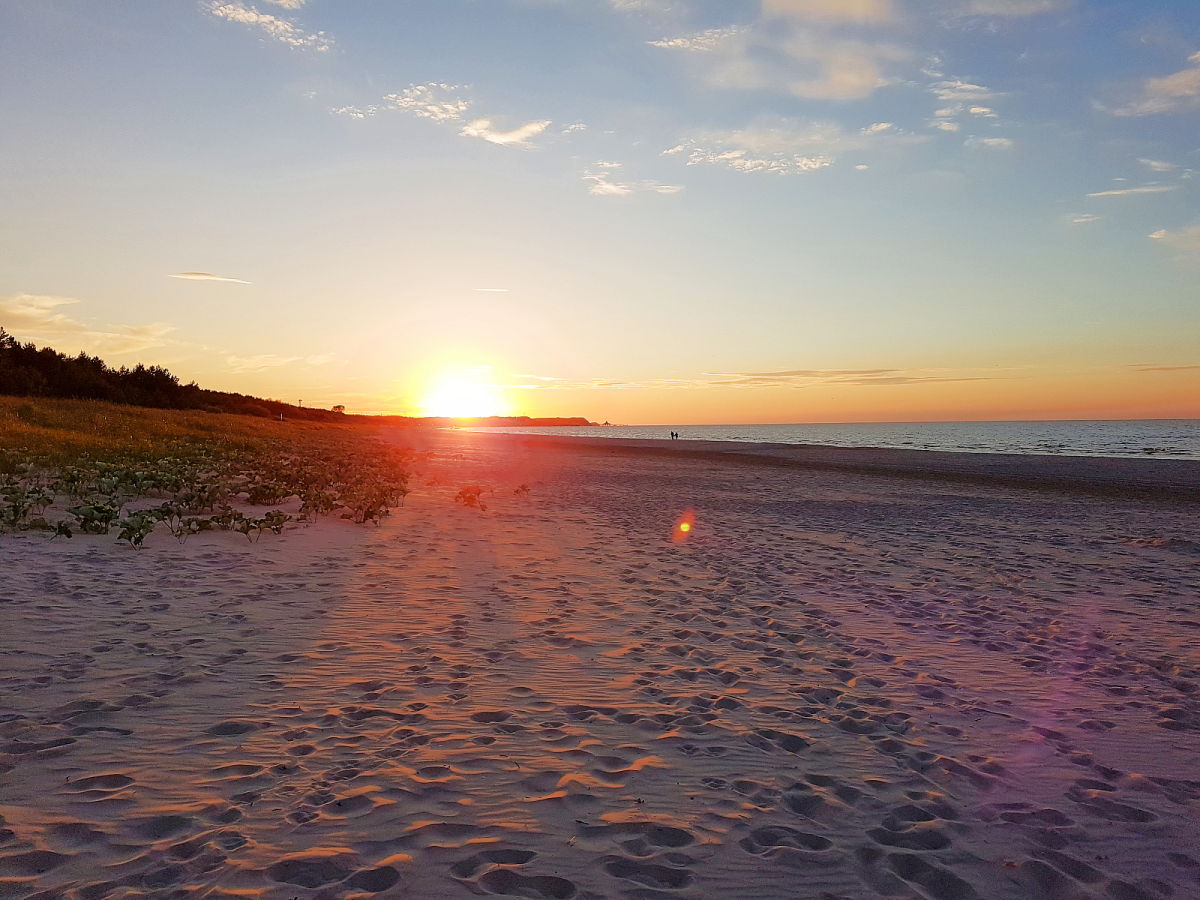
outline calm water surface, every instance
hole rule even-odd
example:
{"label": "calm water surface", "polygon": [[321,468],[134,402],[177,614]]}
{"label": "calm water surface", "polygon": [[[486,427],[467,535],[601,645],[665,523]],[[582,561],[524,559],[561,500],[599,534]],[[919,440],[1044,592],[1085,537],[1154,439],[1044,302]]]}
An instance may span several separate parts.
{"label": "calm water surface", "polygon": [[896,423],[836,424],[599,426],[586,428],[471,428],[475,431],[527,433],[601,438],[666,439],[671,431],[679,432],[683,440],[705,440],[979,452],[1089,456],[1200,459],[1200,419],[1175,420]]}

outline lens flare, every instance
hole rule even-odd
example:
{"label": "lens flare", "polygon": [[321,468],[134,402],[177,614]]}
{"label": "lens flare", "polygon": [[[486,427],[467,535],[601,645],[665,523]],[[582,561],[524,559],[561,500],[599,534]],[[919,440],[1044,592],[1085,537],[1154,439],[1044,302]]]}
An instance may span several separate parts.
{"label": "lens flare", "polygon": [[680,516],[677,520],[672,531],[672,543],[682,543],[689,539],[694,532],[695,528],[695,514],[693,509],[687,508]]}

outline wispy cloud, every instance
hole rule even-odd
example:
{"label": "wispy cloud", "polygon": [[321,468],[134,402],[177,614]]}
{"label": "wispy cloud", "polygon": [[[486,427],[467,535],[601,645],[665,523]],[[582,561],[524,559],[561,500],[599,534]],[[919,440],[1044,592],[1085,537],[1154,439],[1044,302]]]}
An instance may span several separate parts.
{"label": "wispy cloud", "polygon": [[684,36],[657,40],[648,42],[652,46],[666,49],[683,50],[697,52],[711,52],[732,39],[746,32],[746,26],[730,26],[722,28],[715,28]]}
{"label": "wispy cloud", "polygon": [[552,123],[548,120],[531,121],[506,131],[495,128],[491,119],[477,119],[466,124],[459,133],[464,136],[480,138],[494,144],[528,149],[533,147],[531,139],[541,134]]}
{"label": "wispy cloud", "polygon": [[940,104],[929,122],[930,126],[941,131],[958,132],[963,123],[979,118],[998,119],[997,110],[983,101],[990,102],[1006,95],[981,84],[961,79],[941,79],[930,83],[928,90]]}
{"label": "wispy cloud", "polygon": [[1138,162],[1151,171],[1159,173],[1168,173],[1176,170],[1180,167],[1173,163],[1165,161],[1147,158],[1139,158]]}
{"label": "wispy cloud", "polygon": [[1102,216],[1086,213],[1073,214],[1068,216],[1068,221],[1072,224],[1090,224],[1100,220]]}
{"label": "wispy cloud", "polygon": [[1071,5],[1072,0],[966,0],[955,12],[959,15],[989,17],[1023,17],[1040,15],[1063,10]]}
{"label": "wispy cloud", "polygon": [[[307,32],[294,23],[274,15],[262,12],[251,6],[247,6],[240,2],[225,2],[221,0],[209,0],[205,7],[210,14],[219,18],[257,28],[269,38],[296,49],[310,49],[319,52],[326,52],[334,42],[322,32]],[[289,9],[298,9],[302,3],[292,0],[276,1],[276,5]]]}
{"label": "wispy cloud", "polygon": [[1200,364],[1178,365],[1162,365],[1138,364],[1129,367],[1140,372],[1167,372],[1190,371],[1200,370]]}
{"label": "wispy cloud", "polygon": [[1096,105],[1101,109],[1118,116],[1142,116],[1189,111],[1200,108],[1200,51],[1188,57],[1189,67],[1165,76],[1146,79],[1139,84],[1135,98],[1117,106]]}
{"label": "wispy cloud", "polygon": [[937,81],[931,85],[930,89],[934,96],[943,102],[954,103],[962,103],[986,100],[999,96],[998,93],[982,85],[957,79]]}
{"label": "wispy cloud", "polygon": [[[333,113],[355,119],[370,118],[386,110],[393,110],[445,125],[461,125],[459,134],[466,137],[479,138],[497,145],[528,149],[533,147],[532,139],[542,134],[552,123],[548,120],[533,120],[507,130],[496,127],[492,118],[478,118],[468,121],[465,117],[475,103],[464,94],[465,86],[434,82],[423,84],[414,84],[398,92],[387,94],[380,104],[364,106],[345,106],[332,109]],[[586,129],[584,123],[573,123],[563,130],[564,135]]]}
{"label": "wispy cloud", "polygon": [[714,130],[697,133],[678,145],[665,151],[664,155],[678,155],[686,159],[688,165],[722,165],[741,172],[792,175],[810,172],[831,166],[841,154],[923,142],[925,137],[904,133],[890,123],[875,123],[857,131],[848,131],[837,123],[788,119],[763,120],[742,129],[724,131]]}
{"label": "wispy cloud", "polygon": [[683,190],[683,186],[668,184],[652,180],[628,181],[618,180],[619,171],[622,167],[621,163],[607,162],[597,162],[593,169],[583,172],[582,179],[589,184],[589,193],[598,196],[626,196],[638,193],[675,194]]}
{"label": "wispy cloud", "polygon": [[227,356],[225,362],[230,371],[241,374],[259,372],[288,365],[298,361],[302,357],[285,357],[273,354],[262,354],[253,356],[243,356],[231,355]]}
{"label": "wispy cloud", "polygon": [[1179,185],[1145,185],[1136,187],[1111,189],[1089,193],[1085,196],[1092,198],[1111,197],[1150,194],[1154,194],[1170,192],[1178,189]]}
{"label": "wispy cloud", "polygon": [[897,16],[892,0],[763,0],[762,7],[764,15],[772,17],[796,17],[808,20],[836,22],[880,23],[893,21]]}
{"label": "wispy cloud", "polygon": [[938,369],[801,369],[771,372],[727,373],[708,373],[713,377],[723,379],[712,383],[717,386],[752,387],[787,386],[800,387],[824,384],[839,384],[877,386],[938,382],[955,382],[996,380],[1004,376],[994,375],[968,375],[950,370]]}
{"label": "wispy cloud", "polygon": [[964,142],[964,146],[971,148],[979,148],[999,150],[1006,150],[1011,149],[1015,146],[1015,142],[1011,139],[1006,137],[981,137],[973,136],[968,138]]}
{"label": "wispy cloud", "polygon": [[690,51],[680,57],[704,82],[720,88],[743,91],[762,91],[820,100],[858,100],[899,79],[890,69],[912,56],[906,47],[883,41],[846,35],[844,26],[885,21],[891,17],[891,0],[769,0],[764,6],[764,18],[754,23],[712,29],[649,42],[654,46],[669,50]]}
{"label": "wispy cloud", "polygon": [[179,279],[198,281],[223,282],[242,284],[251,284],[251,282],[236,278],[217,275],[211,273],[199,272],[183,272],[169,275],[168,277]]}
{"label": "wispy cloud", "polygon": [[461,96],[462,86],[433,82],[419,85],[412,85],[402,91],[385,95],[384,100],[391,108],[402,111],[437,122],[453,122],[461,120],[472,105],[471,101]]}
{"label": "wispy cloud", "polygon": [[274,354],[264,354],[245,356],[230,353],[225,356],[225,363],[228,370],[238,374],[256,373],[281,368],[295,364],[301,364],[307,367],[315,367],[327,365],[337,362],[339,357],[332,353],[313,354],[305,356],[285,356]]}
{"label": "wispy cloud", "polygon": [[1192,226],[1176,230],[1161,229],[1149,235],[1152,240],[1186,254],[1200,254],[1200,223]]}
{"label": "wispy cloud", "polygon": [[176,329],[165,323],[151,323],[140,325],[115,325],[103,328],[90,325],[67,314],[63,309],[79,303],[76,299],[56,296],[22,294],[0,297],[0,325],[19,338],[45,343],[65,352],[84,350],[93,353],[119,355],[175,343],[169,336]]}

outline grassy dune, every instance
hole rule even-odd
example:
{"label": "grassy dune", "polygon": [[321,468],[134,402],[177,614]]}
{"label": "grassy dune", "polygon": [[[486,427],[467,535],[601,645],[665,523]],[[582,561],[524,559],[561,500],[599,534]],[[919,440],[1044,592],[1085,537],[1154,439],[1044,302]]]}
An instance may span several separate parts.
{"label": "grassy dune", "polygon": [[153,409],[120,405],[100,401],[0,396],[0,451],[20,451],[50,464],[69,464],[83,455],[102,460],[152,459],[177,452],[180,444],[199,446],[220,445],[234,449],[251,450],[266,443],[291,442],[302,444],[323,440],[363,436],[362,425],[284,421],[240,415],[194,411]]}
{"label": "grassy dune", "polygon": [[[138,408],[93,401],[9,398],[0,398],[0,532],[43,530],[70,537],[77,533],[107,534],[112,530],[136,546],[160,524],[181,540],[191,534],[214,529],[239,531],[249,537],[269,530],[279,534],[289,521],[310,522],[323,515],[335,515],[361,523],[378,521],[407,494],[408,469],[414,458],[410,451],[381,443],[362,425],[281,421],[230,414]],[[292,512],[262,508],[292,503]]]}

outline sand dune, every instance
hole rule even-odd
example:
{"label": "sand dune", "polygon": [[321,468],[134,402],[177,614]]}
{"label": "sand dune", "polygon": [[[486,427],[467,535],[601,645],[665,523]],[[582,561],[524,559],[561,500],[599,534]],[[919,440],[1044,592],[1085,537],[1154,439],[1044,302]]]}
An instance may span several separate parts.
{"label": "sand dune", "polygon": [[[584,445],[560,453],[484,436],[429,436],[441,453],[416,480],[408,504],[377,529],[327,522],[250,544],[236,534],[204,533],[181,545],[156,533],[140,553],[95,536],[55,542],[31,534],[0,538],[0,897],[674,897],[1175,898],[1200,896],[1200,587],[1193,504],[1107,499],[991,486],[730,464],[711,458],[621,455]],[[491,486],[486,512],[453,503],[455,491],[471,482]],[[669,541],[672,526],[684,508],[696,509],[696,529],[685,543]]]}

